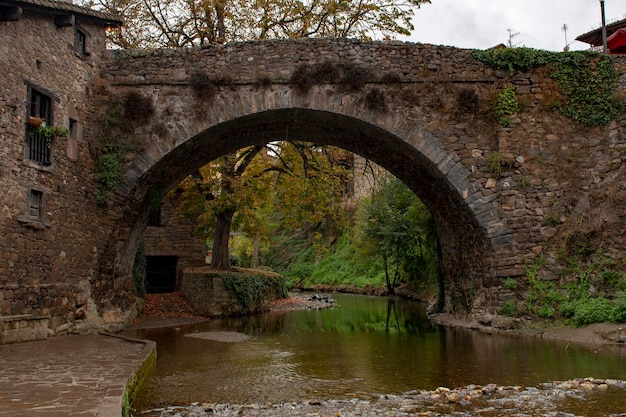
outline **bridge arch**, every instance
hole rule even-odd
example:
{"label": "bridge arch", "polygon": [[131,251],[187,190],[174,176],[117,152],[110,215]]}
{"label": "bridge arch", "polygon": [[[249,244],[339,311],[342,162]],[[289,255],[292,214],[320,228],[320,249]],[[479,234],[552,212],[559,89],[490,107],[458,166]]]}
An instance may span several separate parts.
{"label": "bridge arch", "polygon": [[[367,108],[359,98],[320,86],[305,94],[288,86],[281,85],[259,91],[248,86],[223,90],[207,107],[203,120],[191,117],[180,102],[185,100],[184,91],[177,94],[168,91],[165,101],[158,98],[162,92],[153,87],[143,87],[143,94],[155,96],[156,113],[169,111],[167,139],[150,142],[144,151],[134,159],[126,173],[125,182],[117,191],[132,203],[126,208],[124,216],[118,227],[118,242],[127,242],[127,248],[123,243],[115,250],[116,266],[115,276],[129,276],[135,248],[145,230],[148,190],[155,186],[168,191],[187,175],[215,158],[247,146],[279,140],[296,140],[336,146],[367,158],[386,169],[410,187],[428,207],[434,218],[441,244],[443,273],[446,290],[445,310],[471,311],[476,290],[497,285],[492,259],[494,247],[510,241],[510,234],[499,217],[496,198],[484,198],[482,183],[470,181],[470,172],[453,154],[446,151],[438,139],[420,127],[409,123],[395,112]],[[182,109],[177,113],[171,113],[176,108]]]}

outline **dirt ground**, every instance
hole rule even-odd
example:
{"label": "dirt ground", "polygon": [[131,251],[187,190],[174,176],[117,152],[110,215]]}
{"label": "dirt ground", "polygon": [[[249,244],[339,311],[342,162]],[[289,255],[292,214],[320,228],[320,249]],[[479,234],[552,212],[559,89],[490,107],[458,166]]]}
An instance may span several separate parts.
{"label": "dirt ground", "polygon": [[610,349],[616,346],[624,346],[626,339],[626,323],[597,323],[580,327],[550,325],[538,323],[530,324],[524,328],[511,330],[502,330],[466,321],[448,314],[437,314],[430,317],[434,323],[449,327],[472,329],[484,333],[493,333],[524,336],[533,336],[551,340],[574,343],[585,346],[598,351],[604,349]]}

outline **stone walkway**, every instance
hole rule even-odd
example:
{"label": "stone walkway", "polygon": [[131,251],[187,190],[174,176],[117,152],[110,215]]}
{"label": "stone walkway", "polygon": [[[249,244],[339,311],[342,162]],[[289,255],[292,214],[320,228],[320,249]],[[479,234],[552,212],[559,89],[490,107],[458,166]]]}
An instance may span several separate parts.
{"label": "stone walkway", "polygon": [[0,416],[23,417],[29,416],[58,417],[64,416],[81,417],[93,416],[104,417],[120,417],[122,413],[122,400],[127,383],[133,374],[138,371],[156,347],[155,342],[133,340],[104,335],[70,335],[61,337],[54,337],[43,341],[6,345],[0,345]]}

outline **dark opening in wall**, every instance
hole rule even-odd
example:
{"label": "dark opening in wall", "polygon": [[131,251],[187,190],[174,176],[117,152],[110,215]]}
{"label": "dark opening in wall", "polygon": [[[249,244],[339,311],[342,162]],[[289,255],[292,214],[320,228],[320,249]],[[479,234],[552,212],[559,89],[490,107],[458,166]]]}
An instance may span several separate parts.
{"label": "dark opening in wall", "polygon": [[146,288],[146,292],[150,294],[176,292],[176,287],[177,265],[178,257],[174,256],[146,256],[147,263],[146,278],[147,285]]}

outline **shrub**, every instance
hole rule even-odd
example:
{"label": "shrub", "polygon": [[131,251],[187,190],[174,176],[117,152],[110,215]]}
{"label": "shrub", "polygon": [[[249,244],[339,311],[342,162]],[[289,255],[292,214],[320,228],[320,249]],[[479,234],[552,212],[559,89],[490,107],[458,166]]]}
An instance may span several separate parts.
{"label": "shrub", "polygon": [[509,277],[504,280],[503,285],[504,288],[513,291],[517,289],[518,285],[516,280],[512,278]]}
{"label": "shrub", "polygon": [[459,91],[457,102],[459,107],[463,110],[470,112],[475,112],[478,108],[478,96],[475,90],[465,89]]}
{"label": "shrub", "polygon": [[193,92],[196,98],[201,101],[206,102],[213,98],[217,92],[217,88],[214,82],[211,80],[207,74],[200,72],[194,72],[189,79],[189,85]]}
{"label": "shrub", "polygon": [[597,322],[611,321],[614,317],[616,308],[614,304],[609,300],[608,300],[603,297],[599,297],[580,300],[574,309],[574,321],[577,326],[581,326]]}
{"label": "shrub", "polygon": [[626,291],[623,291],[618,294],[618,298],[615,300],[615,304],[613,314],[610,320],[617,322],[626,322]]}
{"label": "shrub", "polygon": [[369,108],[384,111],[387,109],[386,97],[383,91],[377,88],[372,89],[366,94],[365,99],[366,106]]}
{"label": "shrub", "polygon": [[492,152],[489,156],[487,161],[491,174],[493,178],[499,178],[502,172],[504,160],[502,156],[499,152]]}
{"label": "shrub", "polygon": [[517,307],[515,303],[511,301],[505,301],[499,311],[499,314],[502,315],[512,317],[516,315],[517,311]]}
{"label": "shrub", "polygon": [[122,154],[118,147],[111,145],[104,147],[103,152],[95,161],[94,172],[94,177],[96,181],[95,196],[97,205],[105,205],[109,198],[117,187],[122,177]]}
{"label": "shrub", "polygon": [[279,293],[277,295],[282,297],[286,297],[288,293],[283,278],[279,276],[256,275],[237,273],[226,273],[221,275],[226,288],[234,294],[244,309],[249,310],[254,307],[259,308],[262,302],[264,294],[270,290],[274,289],[278,289]]}

